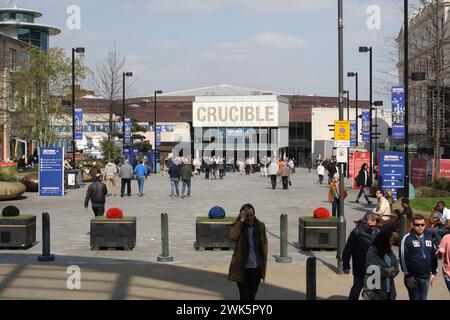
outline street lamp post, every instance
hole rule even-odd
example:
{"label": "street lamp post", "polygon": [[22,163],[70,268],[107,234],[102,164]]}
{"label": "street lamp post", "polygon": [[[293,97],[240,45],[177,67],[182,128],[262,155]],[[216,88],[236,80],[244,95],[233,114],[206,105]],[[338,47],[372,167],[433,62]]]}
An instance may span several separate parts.
{"label": "street lamp post", "polygon": [[350,101],[349,94],[349,90],[344,90],[344,92],[342,93],[346,94],[347,110],[347,120],[350,121],[349,111],[350,107]]}
{"label": "street lamp post", "polygon": [[356,112],[355,116],[356,132],[356,146],[358,146],[358,134],[359,136],[358,129],[358,72],[348,72],[347,75],[349,77],[354,77],[356,78],[355,99],[355,104]]}
{"label": "street lamp post", "polygon": [[369,174],[371,178],[373,174],[373,140],[372,142],[373,128],[372,114],[373,109],[372,84],[373,80],[372,73],[372,47],[359,47],[359,52],[361,53],[365,53],[369,52],[369,102],[370,124],[369,123],[370,129],[370,141],[369,145],[370,163]]}
{"label": "street lamp post", "polygon": [[157,123],[156,112],[157,98],[157,94],[161,94],[163,93],[162,90],[155,90],[154,93],[154,133],[154,152],[153,157],[154,171],[156,174],[156,155],[157,151],[156,138],[156,131]]}
{"label": "street lamp post", "polygon": [[123,72],[123,93],[122,118],[122,125],[123,143],[123,149],[124,149],[126,145],[125,134],[125,116],[126,112],[125,103],[125,94],[126,90],[125,85],[125,81],[126,77],[132,77],[134,73],[130,72]]}
{"label": "street lamp post", "polygon": [[[375,142],[374,149],[374,162],[375,164],[378,163],[378,153],[377,155],[378,149],[378,125],[377,114],[378,108],[375,108],[375,123],[374,128],[375,126],[374,138]],[[383,105],[383,101],[374,101],[373,106],[378,107],[384,106]]]}
{"label": "street lamp post", "polygon": [[85,52],[85,48],[81,47],[76,47],[78,48],[72,48],[72,104],[72,146],[73,164],[75,170],[76,168],[76,151],[75,130],[75,53],[83,53]]}
{"label": "street lamp post", "polygon": [[[338,171],[341,181],[339,184],[339,207],[337,221],[337,274],[343,274],[343,258],[342,258],[346,240],[346,224],[344,212],[344,179],[342,174],[343,170],[343,165],[341,162],[338,167]],[[343,97],[344,73],[343,75],[344,56],[343,33],[344,26],[343,9],[343,0],[338,0],[338,89],[339,97],[338,101],[339,111],[339,120],[343,121],[343,108],[342,103]]]}

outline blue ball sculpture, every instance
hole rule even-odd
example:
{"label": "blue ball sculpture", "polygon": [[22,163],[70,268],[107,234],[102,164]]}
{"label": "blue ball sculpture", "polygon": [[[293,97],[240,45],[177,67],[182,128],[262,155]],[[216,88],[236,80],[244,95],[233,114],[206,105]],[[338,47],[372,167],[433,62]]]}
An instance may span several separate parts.
{"label": "blue ball sculpture", "polygon": [[217,219],[224,218],[226,214],[224,209],[223,208],[218,206],[213,206],[209,211],[208,215],[210,219]]}

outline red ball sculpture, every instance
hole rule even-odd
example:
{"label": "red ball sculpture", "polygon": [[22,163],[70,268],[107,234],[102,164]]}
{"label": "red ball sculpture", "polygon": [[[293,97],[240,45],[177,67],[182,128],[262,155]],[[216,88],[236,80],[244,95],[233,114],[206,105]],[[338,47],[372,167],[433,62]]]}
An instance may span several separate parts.
{"label": "red ball sculpture", "polygon": [[314,210],[313,214],[314,218],[323,219],[327,219],[331,216],[329,211],[325,208],[321,207]]}
{"label": "red ball sculpture", "polygon": [[121,209],[117,208],[109,208],[106,213],[106,217],[109,219],[121,219],[123,217],[123,213]]}

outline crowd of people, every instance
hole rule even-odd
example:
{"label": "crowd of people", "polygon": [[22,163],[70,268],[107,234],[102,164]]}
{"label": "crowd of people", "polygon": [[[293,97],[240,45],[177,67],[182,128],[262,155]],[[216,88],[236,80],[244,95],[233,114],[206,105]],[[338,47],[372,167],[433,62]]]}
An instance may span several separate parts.
{"label": "crowd of people", "polygon": [[[392,300],[396,298],[396,290],[394,280],[402,269],[404,276],[404,284],[411,300],[425,300],[428,296],[428,288],[435,279],[437,272],[437,259],[443,259],[443,276],[450,293],[450,211],[443,201],[438,201],[429,219],[419,214],[414,214],[407,198],[401,198],[401,209],[394,210],[392,192],[379,189],[376,192],[376,207],[368,210],[362,219],[355,221],[356,225],[348,237],[342,256],[343,269],[346,274],[353,273],[353,284],[348,299],[357,300],[361,296],[367,300]],[[241,299],[254,299],[257,291],[259,282],[264,279],[266,266],[266,238],[263,223],[254,218],[255,209],[247,203],[242,209],[230,232],[230,238],[237,241],[236,249],[241,259],[244,252],[250,254],[245,261],[231,261],[229,279],[237,282]],[[205,179],[215,179],[219,171],[219,179],[223,179],[225,171],[231,172],[244,164],[250,174],[254,170],[252,159],[248,158],[231,165],[231,159],[226,160],[219,157],[204,158],[200,161],[169,155],[167,159],[168,174],[170,178],[171,198],[180,197],[179,183],[182,182],[181,198],[191,197],[191,178],[205,172]],[[122,180],[121,189],[121,196],[125,196],[125,187],[127,187],[127,196],[131,195],[130,182],[135,176],[138,182],[139,196],[143,196],[145,180],[149,173],[147,165],[143,159],[134,169],[126,159],[120,167],[110,162],[105,167],[103,175],[107,184],[101,182],[102,172],[95,162],[90,171],[95,181],[88,188],[85,201],[85,208],[91,200],[93,213],[97,216],[104,214],[105,197],[109,194],[116,195],[114,177],[118,174]],[[292,159],[266,158],[261,159],[259,170],[262,177],[270,177],[272,188],[276,188],[277,180],[281,179],[284,190],[288,188],[294,168]],[[337,216],[339,208],[340,194],[340,181],[334,160],[326,163],[329,181],[329,199],[332,204],[332,215]],[[359,204],[359,199],[364,195],[368,205],[372,204],[365,190],[372,182],[367,169],[367,164],[363,164],[356,178],[356,185],[360,188],[355,202]],[[392,249],[395,239],[394,234],[399,231],[401,218],[404,214],[407,218],[412,230],[399,240],[400,253],[397,259]],[[325,172],[325,165],[321,162],[318,167],[319,183],[323,183]],[[254,243],[241,242],[242,235],[248,239],[249,232],[260,236],[252,236]],[[247,245],[256,248],[258,252],[248,253]],[[380,276],[374,281],[374,273]],[[347,192],[344,185],[345,199]]]}

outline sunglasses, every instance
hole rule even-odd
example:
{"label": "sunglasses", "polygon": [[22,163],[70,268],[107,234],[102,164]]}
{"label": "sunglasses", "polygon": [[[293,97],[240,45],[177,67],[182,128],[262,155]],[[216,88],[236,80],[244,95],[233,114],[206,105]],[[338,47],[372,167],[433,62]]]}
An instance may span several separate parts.
{"label": "sunglasses", "polygon": [[419,227],[423,227],[426,225],[424,224],[414,224],[414,226]]}

